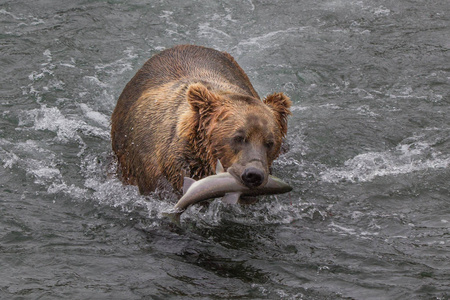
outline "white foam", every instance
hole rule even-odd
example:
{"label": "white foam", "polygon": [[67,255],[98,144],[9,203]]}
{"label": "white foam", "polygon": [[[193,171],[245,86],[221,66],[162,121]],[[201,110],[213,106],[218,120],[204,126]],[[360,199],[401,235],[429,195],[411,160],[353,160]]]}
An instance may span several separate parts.
{"label": "white foam", "polygon": [[292,27],[282,30],[273,31],[259,36],[256,36],[240,41],[236,47],[238,54],[242,53],[245,49],[250,48],[254,51],[258,51],[260,49],[272,48],[277,46],[276,41],[279,40],[281,41],[286,35],[295,34],[309,30],[313,29],[310,27]]}
{"label": "white foam", "polygon": [[109,125],[109,118],[103,114],[99,112],[95,111],[86,104],[83,103],[79,104],[79,105],[86,117],[96,122],[104,127],[108,127]]}
{"label": "white foam", "polygon": [[43,53],[44,56],[47,57],[47,61],[50,62],[52,61],[52,55],[50,50],[48,49],[46,49]]}
{"label": "white foam", "polygon": [[133,47],[129,47],[123,52],[127,55],[126,56],[110,63],[104,64],[99,64],[95,66],[96,71],[97,70],[101,70],[111,75],[118,75],[122,74],[127,71],[132,70],[133,68],[131,61],[132,60],[136,58],[137,58],[137,54],[134,53],[134,49]]}
{"label": "white foam", "polygon": [[58,65],[70,68],[75,68],[77,67],[73,64],[65,63],[61,63]]}
{"label": "white foam", "polygon": [[4,169],[5,168],[9,168],[10,169],[18,162],[19,158],[13,151],[8,151],[8,148],[11,148],[12,144],[12,143],[5,139],[1,138],[0,139],[0,159],[2,160]]}
{"label": "white foam", "polygon": [[44,24],[45,24],[45,23],[43,19],[33,18],[33,21],[29,24],[33,26],[37,25]]}
{"label": "white foam", "polygon": [[391,12],[390,10],[383,6],[379,6],[381,7],[374,8],[373,11],[374,15],[379,16],[377,17],[382,17],[389,16]]}
{"label": "white foam", "polygon": [[[39,109],[29,110],[26,114],[34,118],[34,130],[48,130],[56,133],[56,140],[61,142],[76,141],[83,143],[78,133],[80,131],[87,135],[108,139],[110,133],[106,130],[91,126],[80,120],[69,119],[64,116],[58,108],[54,107],[49,108],[44,105]],[[99,115],[92,111],[91,117],[95,117],[98,122],[106,122],[104,118],[106,117]]]}
{"label": "white foam", "polygon": [[[54,181],[58,181],[62,179],[62,175],[58,167],[56,156],[53,152],[42,147],[38,141],[30,140],[23,142],[14,143],[4,140],[0,140],[0,144],[3,148],[0,148],[0,158],[2,159],[4,168],[9,168],[18,167],[22,169],[35,180],[34,182],[38,184],[47,184]],[[4,148],[10,148],[7,150]]]}
{"label": "white foam", "polygon": [[248,1],[251,6],[251,10],[254,11],[255,10],[255,6],[252,1],[253,0],[248,0]]}
{"label": "white foam", "polygon": [[295,105],[290,108],[291,112],[301,111],[305,111],[311,108],[309,107],[311,106],[305,106]]}
{"label": "white foam", "polygon": [[125,185],[116,178],[110,179],[105,181],[96,176],[92,176],[85,180],[85,187],[93,191],[90,195],[90,199],[93,199],[99,203],[120,209],[127,212],[138,212],[149,218],[159,219],[166,218],[162,213],[169,211],[175,203],[168,200],[162,200],[157,197],[147,196],[142,196],[136,186]]}
{"label": "white foam", "polygon": [[[219,21],[221,26],[226,26],[228,22],[232,22],[235,23],[238,21],[233,19],[231,14],[229,13],[226,15],[222,14],[214,13],[211,18],[214,22],[216,25]],[[228,9],[224,9],[228,12],[230,12],[230,10]]]}
{"label": "white foam", "polygon": [[361,154],[345,162],[343,167],[331,168],[321,173],[320,179],[326,182],[350,181],[351,182],[365,182],[370,181],[379,176],[388,176],[408,173],[430,169],[448,168],[450,165],[450,156],[439,152],[432,148],[429,143],[416,141],[412,143],[398,145],[394,150],[382,152],[369,152]]}
{"label": "white foam", "polygon": [[344,227],[346,226],[336,224],[335,222],[330,222],[332,223],[328,226],[334,229],[345,234],[352,235],[356,235],[356,231],[352,228]]}
{"label": "white foam", "polygon": [[199,26],[199,30],[198,35],[201,37],[205,37],[210,39],[215,38],[226,38],[231,39],[231,36],[226,33],[225,32],[218,29],[214,28],[210,26],[210,23],[206,22],[204,23],[200,23]]}
{"label": "white foam", "polygon": [[253,44],[259,46],[274,39],[275,38],[279,37],[284,34],[296,33],[300,31],[304,31],[306,27],[293,27],[283,30],[274,31],[258,36],[242,41],[238,44]]}
{"label": "white foam", "polygon": [[229,205],[224,203],[219,199],[211,200],[207,208],[196,205],[190,206],[181,216],[183,221],[195,220],[199,224],[205,224],[214,226],[218,225],[225,220],[241,224],[250,225],[273,224],[289,224],[294,222],[303,218],[319,218],[323,219],[327,218],[327,212],[328,208],[318,207],[311,203],[306,203],[297,198],[290,201],[286,199],[287,195],[283,195],[260,197],[259,202],[248,206],[234,205]]}
{"label": "white foam", "polygon": [[0,158],[3,162],[3,167],[11,169],[20,159],[15,153],[12,153],[7,151],[3,149],[0,149]]}
{"label": "white foam", "polygon": [[90,83],[104,89],[109,88],[109,85],[101,81],[100,80],[98,77],[89,75],[90,76],[84,76],[83,80],[84,79],[87,83]]}
{"label": "white foam", "polygon": [[47,191],[47,193],[52,194],[57,194],[61,193],[69,196],[72,198],[79,200],[84,200],[87,198],[88,194],[88,190],[75,186],[74,184],[68,185],[63,181],[62,180],[58,182],[54,182],[48,186]]}
{"label": "white foam", "polygon": [[370,110],[370,106],[368,105],[364,105],[357,108],[356,109],[357,114],[360,115],[372,117],[377,117],[380,115],[376,113],[375,113]]}
{"label": "white foam", "polygon": [[4,9],[0,9],[0,14],[11,16],[13,19],[18,20],[24,20],[24,18],[22,17],[18,17],[12,13],[7,11]]}
{"label": "white foam", "polygon": [[168,18],[173,15],[173,12],[172,11],[168,11],[164,10],[163,12],[162,10],[162,15],[159,16],[159,17],[164,19]]}

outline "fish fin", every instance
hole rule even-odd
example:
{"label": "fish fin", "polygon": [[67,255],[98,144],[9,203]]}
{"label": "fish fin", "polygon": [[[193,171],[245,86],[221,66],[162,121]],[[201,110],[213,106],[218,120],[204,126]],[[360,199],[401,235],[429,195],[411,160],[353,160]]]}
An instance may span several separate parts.
{"label": "fish fin", "polygon": [[193,179],[188,177],[184,177],[183,188],[183,194],[185,194],[192,184],[196,182],[197,181]]}
{"label": "fish fin", "polygon": [[236,204],[238,201],[240,197],[241,193],[228,193],[223,197],[221,198],[222,202],[229,204]]}
{"label": "fish fin", "polygon": [[216,169],[216,174],[222,173],[225,172],[223,167],[219,159],[217,160]]}

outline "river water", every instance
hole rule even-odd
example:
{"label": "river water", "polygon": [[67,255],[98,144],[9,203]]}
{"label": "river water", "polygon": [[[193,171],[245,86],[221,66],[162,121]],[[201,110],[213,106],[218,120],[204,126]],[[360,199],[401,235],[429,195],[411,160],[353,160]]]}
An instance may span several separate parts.
{"label": "river water", "polygon": [[[450,299],[450,4],[446,1],[391,0],[281,1],[254,0],[152,1],[132,0],[90,1],[0,0],[0,84],[0,299]],[[260,95],[283,90],[294,101],[287,139],[291,149],[274,163],[274,174],[290,183],[295,189],[287,195],[262,197],[259,203],[248,207],[226,206],[216,200],[207,208],[193,207],[183,214],[181,229],[165,219],[162,215],[177,199],[140,196],[136,187],[124,186],[116,179],[107,176],[111,161],[110,116],[124,86],[151,55],[177,44],[201,44],[231,53],[246,72]]]}

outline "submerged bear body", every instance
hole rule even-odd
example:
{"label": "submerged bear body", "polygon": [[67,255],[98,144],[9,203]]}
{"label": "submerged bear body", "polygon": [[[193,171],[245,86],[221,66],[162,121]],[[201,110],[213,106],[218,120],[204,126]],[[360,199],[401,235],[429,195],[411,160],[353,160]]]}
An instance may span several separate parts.
{"label": "submerged bear body", "polygon": [[183,45],[168,49],[150,58],[125,87],[113,112],[111,133],[113,150],[118,160],[120,178],[125,183],[137,185],[143,195],[155,190],[172,188],[179,192],[182,188],[184,175],[198,180],[214,173],[217,160],[245,185],[251,188],[260,186],[267,182],[270,166],[279,153],[282,140],[287,130],[287,117],[290,113],[289,108],[291,103],[288,97],[281,93],[272,94],[261,100],[244,72],[229,54],[200,46]]}

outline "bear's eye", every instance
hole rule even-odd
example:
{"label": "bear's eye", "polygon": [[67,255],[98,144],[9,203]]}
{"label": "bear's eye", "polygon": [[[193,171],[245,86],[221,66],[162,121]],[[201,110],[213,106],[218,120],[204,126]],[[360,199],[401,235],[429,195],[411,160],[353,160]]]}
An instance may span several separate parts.
{"label": "bear's eye", "polygon": [[237,144],[242,144],[246,142],[246,140],[244,136],[242,136],[238,135],[240,136],[236,136],[233,138],[233,142]]}
{"label": "bear's eye", "polygon": [[265,145],[268,149],[271,149],[273,147],[274,143],[273,141],[267,141],[266,140]]}

